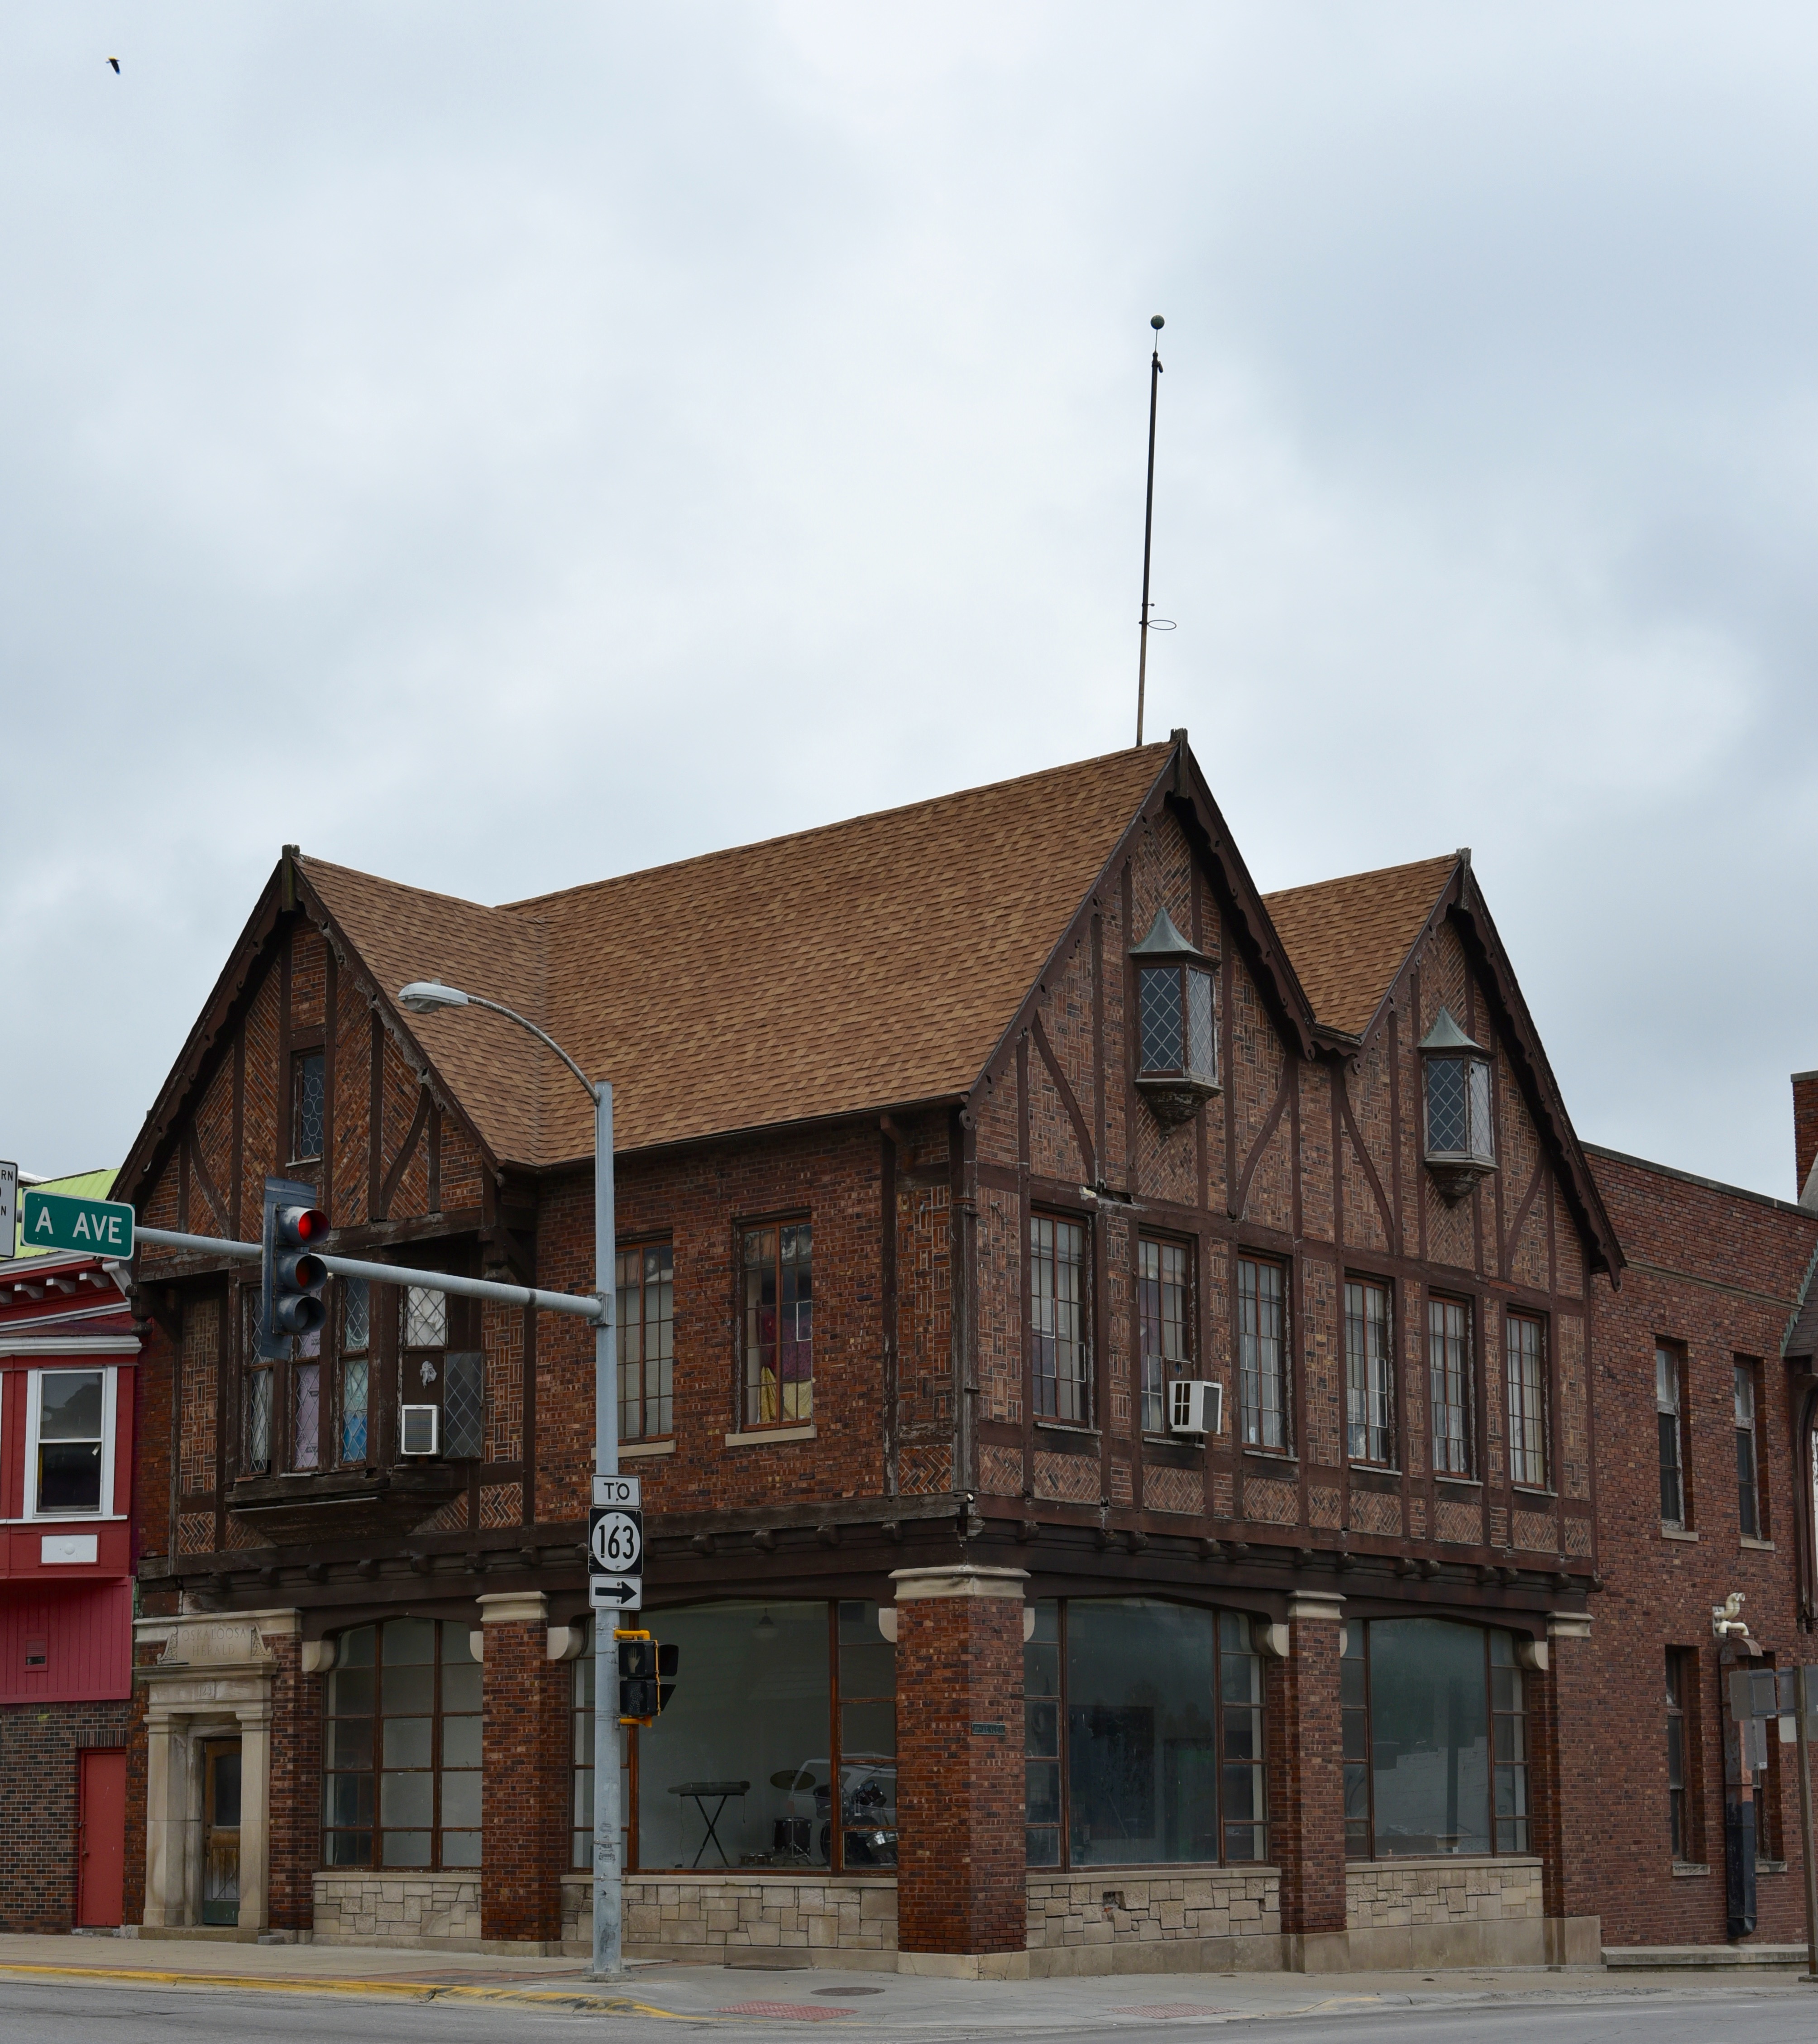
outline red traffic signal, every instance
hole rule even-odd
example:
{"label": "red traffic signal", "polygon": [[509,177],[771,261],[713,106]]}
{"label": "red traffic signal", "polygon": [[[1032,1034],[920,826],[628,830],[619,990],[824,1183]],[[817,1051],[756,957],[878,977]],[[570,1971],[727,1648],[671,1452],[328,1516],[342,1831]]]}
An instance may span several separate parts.
{"label": "red traffic signal", "polygon": [[306,1183],[270,1178],[265,1185],[262,1301],[259,1347],[262,1358],[275,1360],[289,1355],[293,1339],[319,1331],[326,1320],[326,1305],[320,1294],[329,1275],[322,1259],[306,1246],[321,1240],[330,1231],[328,1215],[309,1203],[315,1189]]}

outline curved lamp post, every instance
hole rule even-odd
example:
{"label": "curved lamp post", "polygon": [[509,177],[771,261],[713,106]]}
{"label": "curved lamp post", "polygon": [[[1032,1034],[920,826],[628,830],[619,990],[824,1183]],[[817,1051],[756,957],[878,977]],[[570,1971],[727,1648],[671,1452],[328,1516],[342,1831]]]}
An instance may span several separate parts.
{"label": "curved lamp post", "polygon": [[[613,1276],[615,1249],[612,1089],[609,1082],[592,1082],[574,1058],[544,1030],[505,1005],[429,980],[405,986],[398,997],[401,1005],[413,1014],[426,1015],[471,1006],[486,1009],[515,1022],[555,1054],[586,1090],[595,1104],[595,1285],[602,1310],[596,1325],[596,1469],[602,1475],[618,1473],[618,1419]],[[594,1614],[594,1696],[593,1977],[622,1979],[622,1869],[619,1865],[621,1827],[620,1730],[617,1720],[613,1628]]]}

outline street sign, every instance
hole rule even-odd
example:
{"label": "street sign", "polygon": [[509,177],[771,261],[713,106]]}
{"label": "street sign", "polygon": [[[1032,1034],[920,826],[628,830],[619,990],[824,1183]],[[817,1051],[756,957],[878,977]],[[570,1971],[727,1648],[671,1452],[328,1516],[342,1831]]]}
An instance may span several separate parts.
{"label": "street sign", "polygon": [[590,1605],[595,1610],[633,1610],[643,1608],[643,1587],[641,1577],[592,1575],[590,1578]]}
{"label": "street sign", "polygon": [[635,1511],[641,1508],[641,1479],[636,1476],[594,1474],[592,1501],[594,1507]]}
{"label": "street sign", "polygon": [[17,1214],[17,1166],[14,1162],[0,1162],[0,1259],[10,1259],[16,1253],[16,1227]]}
{"label": "street sign", "polygon": [[597,1576],[641,1576],[644,1550],[643,1516],[641,1511],[595,1508],[590,1513],[589,1552],[590,1573]]}
{"label": "street sign", "polygon": [[79,1198],[28,1188],[24,1195],[23,1244],[34,1248],[87,1251],[124,1260],[133,1254],[135,1210],[128,1204]]}

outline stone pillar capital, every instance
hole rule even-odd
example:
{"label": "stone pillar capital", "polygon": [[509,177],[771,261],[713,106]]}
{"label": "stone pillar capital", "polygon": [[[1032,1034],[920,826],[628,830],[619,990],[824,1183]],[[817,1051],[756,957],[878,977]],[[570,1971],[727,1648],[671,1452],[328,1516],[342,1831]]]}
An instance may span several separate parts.
{"label": "stone pillar capital", "polygon": [[945,1566],[899,1570],[890,1572],[895,1597],[899,1603],[918,1599],[977,1597],[1022,1600],[1028,1573],[1024,1570],[956,1564]]}
{"label": "stone pillar capital", "polygon": [[548,1597],[540,1592],[482,1594],[478,1597],[482,1627],[502,1624],[529,1624],[548,1626]]}

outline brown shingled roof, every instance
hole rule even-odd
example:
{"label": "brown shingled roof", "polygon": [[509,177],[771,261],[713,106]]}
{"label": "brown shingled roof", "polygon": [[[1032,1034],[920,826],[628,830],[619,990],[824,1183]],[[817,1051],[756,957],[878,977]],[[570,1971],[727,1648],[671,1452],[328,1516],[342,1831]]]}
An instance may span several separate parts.
{"label": "brown shingled roof", "polygon": [[[548,1030],[588,1071],[613,1081],[616,1147],[621,1151],[964,1093],[970,1088],[1170,758],[1159,743],[517,903],[490,909],[302,858],[299,870],[389,997],[409,980],[434,976],[507,1003]],[[471,1011],[408,1019],[408,1025],[499,1159],[544,1166],[590,1153],[592,1114],[571,1074],[503,1019]]]}
{"label": "brown shingled roof", "polygon": [[1284,890],[1263,898],[1320,1022],[1355,1035],[1363,1033],[1401,967],[1459,863],[1456,854]]}

